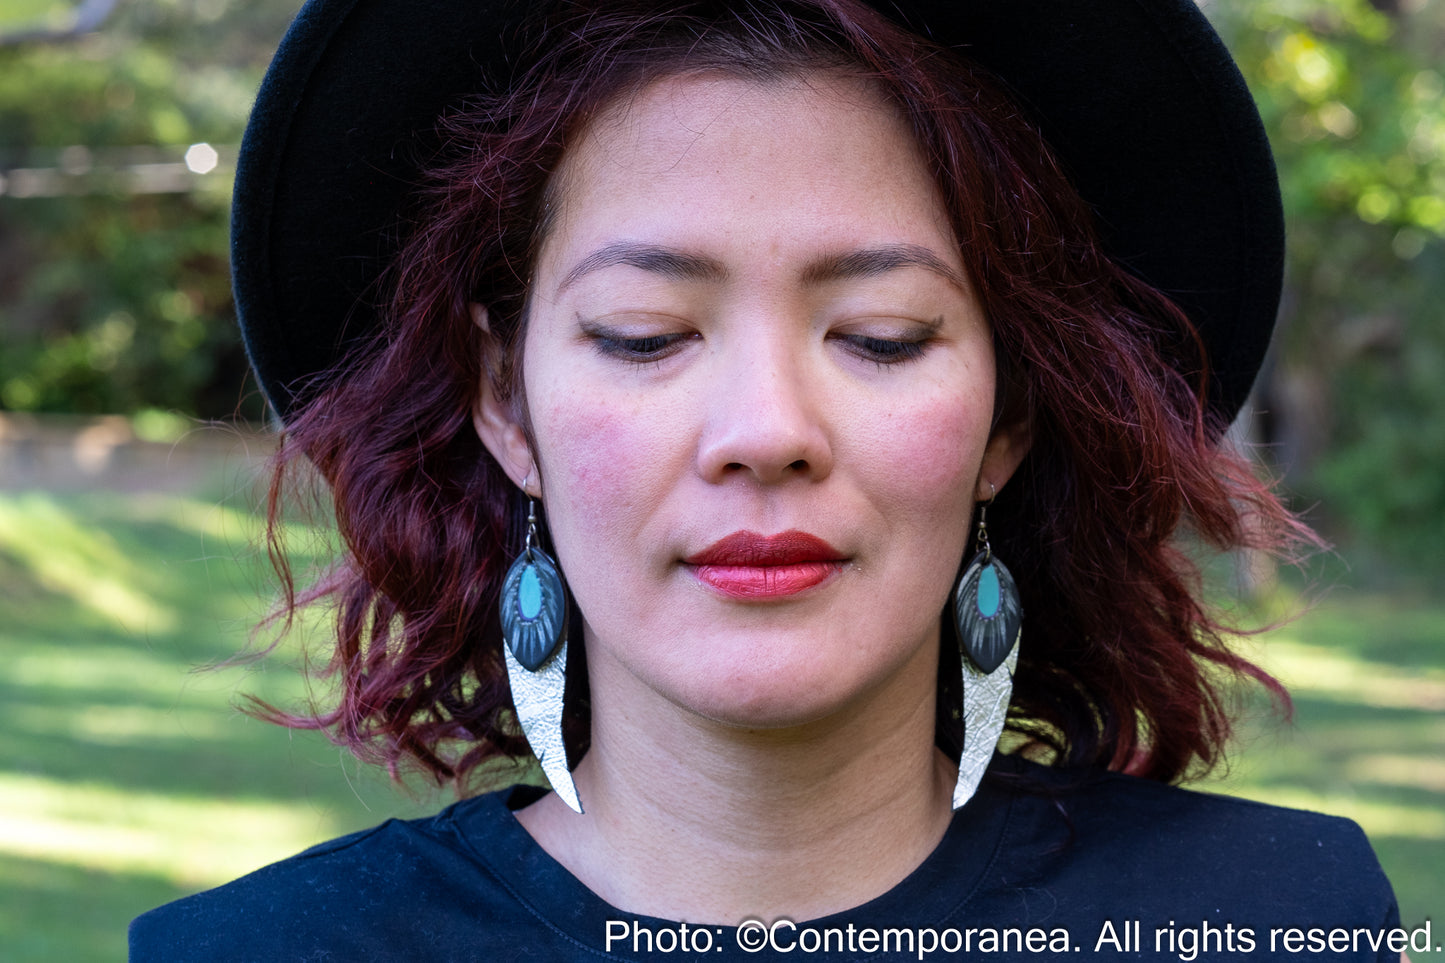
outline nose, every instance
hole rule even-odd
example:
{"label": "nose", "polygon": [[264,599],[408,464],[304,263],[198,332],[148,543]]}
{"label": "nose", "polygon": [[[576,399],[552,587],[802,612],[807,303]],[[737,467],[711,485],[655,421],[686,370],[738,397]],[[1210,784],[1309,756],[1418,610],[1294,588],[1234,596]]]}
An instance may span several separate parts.
{"label": "nose", "polygon": [[796,477],[819,481],[832,471],[833,455],[826,419],[826,400],[798,347],[784,340],[762,339],[773,343],[755,345],[752,351],[740,352],[717,368],[706,407],[707,414],[698,454],[700,474],[709,481],[720,482],[734,476],[750,476],[763,484],[776,484]]}

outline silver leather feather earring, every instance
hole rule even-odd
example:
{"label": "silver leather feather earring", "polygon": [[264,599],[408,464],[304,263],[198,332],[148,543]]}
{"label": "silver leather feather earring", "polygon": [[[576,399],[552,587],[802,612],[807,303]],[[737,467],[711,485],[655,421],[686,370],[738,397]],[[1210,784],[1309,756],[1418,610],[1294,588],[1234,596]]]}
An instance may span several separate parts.
{"label": "silver leather feather earring", "polygon": [[1013,675],[1017,663],[1023,613],[1016,586],[1006,567],[992,553],[986,526],[986,510],[994,502],[992,497],[980,506],[976,541],[977,550],[954,591],[953,610],[962,664],[964,741],[952,803],[954,810],[961,808],[974,794],[1002,733],[1011,696]]}
{"label": "silver leather feather earring", "polygon": [[514,705],[522,732],[556,794],[575,812],[583,812],[568,766],[562,730],[567,654],[568,604],[564,584],[555,561],[537,545],[537,526],[534,502],[529,498],[527,536],[523,550],[511,564],[503,584],[500,609],[505,658]]}

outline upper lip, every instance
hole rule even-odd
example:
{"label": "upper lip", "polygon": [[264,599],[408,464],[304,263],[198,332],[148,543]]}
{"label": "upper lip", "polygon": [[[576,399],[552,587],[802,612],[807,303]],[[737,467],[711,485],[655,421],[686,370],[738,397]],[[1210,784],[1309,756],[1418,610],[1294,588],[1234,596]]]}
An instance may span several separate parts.
{"label": "upper lip", "polygon": [[683,562],[694,565],[773,566],[812,562],[846,561],[846,557],[826,541],[814,535],[796,530],[790,530],[771,535],[764,535],[749,531],[738,531],[724,537],[698,552],[686,557]]}

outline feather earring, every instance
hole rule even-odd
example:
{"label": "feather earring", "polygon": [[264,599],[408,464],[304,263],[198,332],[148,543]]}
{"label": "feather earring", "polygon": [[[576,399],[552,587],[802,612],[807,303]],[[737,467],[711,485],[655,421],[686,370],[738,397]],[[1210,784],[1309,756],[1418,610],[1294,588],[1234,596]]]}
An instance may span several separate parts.
{"label": "feather earring", "polygon": [[537,527],[534,502],[529,499],[527,536],[524,548],[510,566],[503,584],[500,607],[505,661],[518,722],[528,743],[555,792],[574,812],[583,812],[568,766],[562,732],[567,653],[568,605],[564,583],[555,561],[537,545]]}
{"label": "feather earring", "polygon": [[1013,675],[1017,663],[1023,613],[1014,580],[1006,567],[993,555],[987,534],[986,513],[993,496],[979,507],[976,554],[966,568],[953,594],[953,613],[962,659],[964,742],[952,805],[956,811],[973,796],[1001,736],[1011,696]]}

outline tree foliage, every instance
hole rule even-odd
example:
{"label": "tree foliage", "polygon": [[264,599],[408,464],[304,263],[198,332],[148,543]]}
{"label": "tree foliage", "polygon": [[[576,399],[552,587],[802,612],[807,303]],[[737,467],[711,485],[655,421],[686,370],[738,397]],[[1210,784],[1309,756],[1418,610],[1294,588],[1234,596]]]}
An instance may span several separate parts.
{"label": "tree foliage", "polygon": [[1289,232],[1289,262],[1286,297],[1273,365],[1261,386],[1261,407],[1268,413],[1277,454],[1294,487],[1322,500],[1325,524],[1344,537],[1364,535],[1413,560],[1429,560],[1445,534],[1445,276],[1445,27],[1445,5],[1436,0],[1397,5],[1356,0],[1221,0],[1206,9],[1221,24],[1261,106],[1280,167]]}
{"label": "tree foliage", "polygon": [[0,174],[7,181],[0,208],[0,409],[92,413],[171,408],[207,417],[260,416],[260,400],[243,396],[244,363],[230,302],[227,263],[228,172],[222,167],[206,177],[186,177],[183,191],[136,192],[136,181],[182,167],[186,149],[194,143],[236,144],[264,65],[296,3],[228,0],[155,0],[142,4],[123,4],[98,32],[59,42],[32,41],[0,47]]}

